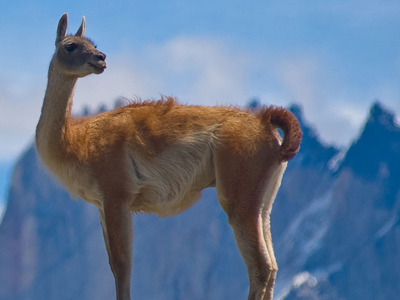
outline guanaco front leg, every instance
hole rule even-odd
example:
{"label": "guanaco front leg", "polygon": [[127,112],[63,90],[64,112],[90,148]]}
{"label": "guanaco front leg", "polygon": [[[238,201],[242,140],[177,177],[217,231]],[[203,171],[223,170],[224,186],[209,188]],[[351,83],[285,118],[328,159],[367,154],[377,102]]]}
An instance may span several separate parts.
{"label": "guanaco front leg", "polygon": [[115,279],[116,286],[117,300],[130,300],[130,283],[132,264],[132,243],[133,235],[131,213],[128,208],[121,204],[121,201],[104,198],[104,210],[99,210],[103,234],[109,258],[109,263]]}

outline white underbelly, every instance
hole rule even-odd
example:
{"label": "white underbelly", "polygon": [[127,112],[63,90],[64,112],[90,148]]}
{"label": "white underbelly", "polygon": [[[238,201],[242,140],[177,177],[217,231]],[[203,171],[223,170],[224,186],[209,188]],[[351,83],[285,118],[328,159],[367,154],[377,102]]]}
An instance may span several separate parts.
{"label": "white underbelly", "polygon": [[208,140],[195,140],[195,142],[181,142],[176,144],[163,153],[150,164],[131,153],[131,159],[134,170],[132,170],[132,180],[137,189],[134,194],[131,205],[131,210],[139,212],[154,213],[162,217],[172,216],[180,213],[186,210],[196,202],[201,196],[201,190],[207,187],[215,178],[212,152],[213,146],[213,141],[212,136],[208,135]]}

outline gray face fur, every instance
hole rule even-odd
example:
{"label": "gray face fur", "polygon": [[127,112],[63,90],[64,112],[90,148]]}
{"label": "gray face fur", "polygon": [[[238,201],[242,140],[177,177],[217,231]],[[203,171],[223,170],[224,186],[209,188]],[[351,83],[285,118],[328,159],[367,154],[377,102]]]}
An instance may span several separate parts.
{"label": "gray face fur", "polygon": [[83,17],[81,26],[80,27],[75,35],[66,35],[68,22],[68,15],[65,13],[60,19],[57,31],[56,46],[55,61],[60,70],[66,75],[73,77],[83,77],[93,73],[98,74],[102,73],[107,66],[105,60],[106,56],[103,52],[98,51],[92,42],[84,37],[85,29],[85,17]]}

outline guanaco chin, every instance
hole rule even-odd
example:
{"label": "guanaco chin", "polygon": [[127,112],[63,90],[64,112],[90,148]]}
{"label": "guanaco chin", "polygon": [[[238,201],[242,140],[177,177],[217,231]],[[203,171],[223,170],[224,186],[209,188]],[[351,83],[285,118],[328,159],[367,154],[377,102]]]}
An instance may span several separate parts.
{"label": "guanaco chin", "polygon": [[[68,16],[64,13],[58,24],[55,52],[49,67],[47,88],[36,132],[36,145],[38,153],[44,163],[72,194],[94,204],[98,208],[111,269],[114,275],[118,300],[130,300],[130,280],[132,264],[132,225],[131,212],[153,213],[163,217],[173,216],[186,210],[199,199],[204,188],[215,187],[220,205],[227,214],[229,222],[233,230],[238,248],[247,266],[250,285],[248,300],[272,300],[277,270],[270,230],[270,212],[288,161],[298,152],[302,134],[298,122],[292,113],[286,109],[272,106],[263,108],[253,113],[230,107],[209,107],[180,105],[173,98],[167,97],[160,100],[135,103],[90,117],[80,118],[70,117],[74,90],[78,78],[93,74],[102,74],[106,67],[106,55],[96,49],[92,42],[84,37],[85,29],[85,17],[76,35],[67,35]],[[284,132],[283,142],[278,133],[277,127]]]}

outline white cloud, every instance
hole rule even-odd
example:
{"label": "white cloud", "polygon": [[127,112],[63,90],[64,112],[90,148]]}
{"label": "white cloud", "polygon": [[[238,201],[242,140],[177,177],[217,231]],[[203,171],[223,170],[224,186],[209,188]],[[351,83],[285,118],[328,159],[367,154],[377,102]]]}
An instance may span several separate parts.
{"label": "white cloud", "polygon": [[317,87],[317,81],[318,73],[320,70],[320,63],[315,58],[303,57],[298,58],[284,59],[276,64],[277,73],[290,98],[303,104],[304,106],[312,108],[319,105],[320,100],[319,90]]}
{"label": "white cloud", "polygon": [[0,80],[0,88],[1,92],[0,97],[0,161],[15,159],[20,153],[32,140],[37,121],[39,117],[42,98],[45,85],[45,80],[37,79],[33,76],[27,76],[18,82],[7,80]]}
{"label": "white cloud", "polygon": [[226,104],[243,104],[249,96],[246,92],[248,83],[249,59],[246,55],[234,51],[225,44],[219,41],[208,39],[180,37],[172,40],[160,48],[154,48],[154,56],[158,64],[157,68],[161,69],[167,79],[166,86],[178,92],[182,100],[192,103],[205,105]]}

